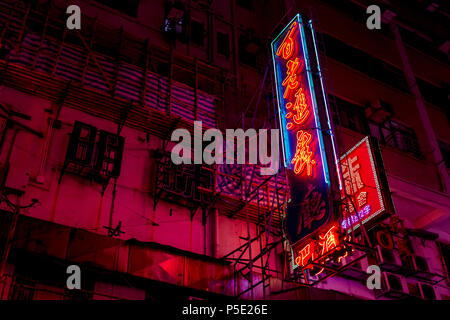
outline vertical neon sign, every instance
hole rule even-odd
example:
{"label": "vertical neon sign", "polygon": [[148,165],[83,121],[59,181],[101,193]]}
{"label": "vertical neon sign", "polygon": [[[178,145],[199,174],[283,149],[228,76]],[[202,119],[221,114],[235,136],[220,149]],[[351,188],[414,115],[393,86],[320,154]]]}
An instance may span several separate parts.
{"label": "vertical neon sign", "polygon": [[271,45],[277,96],[280,127],[282,134],[282,140],[284,163],[287,171],[291,189],[291,201],[288,206],[285,223],[285,230],[290,242],[294,246],[313,233],[329,224],[332,218],[329,201],[330,175],[324,148],[324,144],[318,107],[314,89],[314,84],[304,27],[300,16],[298,13],[273,41]]}

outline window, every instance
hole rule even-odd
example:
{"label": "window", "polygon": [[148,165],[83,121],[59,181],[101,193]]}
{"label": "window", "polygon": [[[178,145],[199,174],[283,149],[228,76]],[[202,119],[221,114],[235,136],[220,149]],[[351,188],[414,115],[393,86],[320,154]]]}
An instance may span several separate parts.
{"label": "window", "polygon": [[170,2],[166,2],[165,11],[165,17],[163,29],[166,37],[173,40],[177,38],[181,41],[186,42],[186,22],[185,24],[186,18],[186,10],[183,4],[179,2],[172,3]]}
{"label": "window", "polygon": [[200,46],[203,46],[204,44],[204,26],[202,22],[197,22],[199,21],[192,20],[191,23],[191,38],[192,42]]}
{"label": "window", "polygon": [[415,32],[407,29],[400,25],[398,25],[402,40],[416,49],[422,51],[422,52],[431,56],[445,63],[448,63],[448,56],[444,53],[438,50],[438,45],[427,39],[421,36]]}
{"label": "window", "polygon": [[238,6],[242,7],[248,10],[252,10],[252,0],[237,0],[236,2]]}
{"label": "window", "polygon": [[219,31],[217,33],[217,52],[227,58],[229,57],[229,39],[227,34]]}
{"label": "window", "polygon": [[438,87],[426,81],[420,79],[416,79],[421,94],[425,100],[444,110],[447,110],[449,102],[448,97],[448,92],[446,89]]}
{"label": "window", "polygon": [[376,123],[371,123],[369,124],[371,135],[377,138],[382,144],[387,145],[412,154],[417,157],[422,158],[420,150],[414,130],[397,122],[390,120],[380,124]]}
{"label": "window", "polygon": [[[434,57],[445,63],[448,63],[448,59],[447,55],[439,51],[436,41],[433,42],[423,37],[411,30],[405,28],[400,24],[398,24],[399,29],[403,41],[416,49]],[[365,25],[368,16],[365,7],[351,1],[322,0],[322,1],[335,8],[342,11],[354,20],[358,21]],[[386,33],[386,28],[382,27],[378,32]],[[439,22],[434,22],[439,26]],[[426,9],[422,7],[420,10]],[[410,25],[410,22],[405,23]],[[426,4],[424,0],[423,4]]]}
{"label": "window", "polygon": [[382,61],[331,36],[326,34],[318,34],[319,38],[322,38],[326,49],[327,56],[335,60],[345,64],[358,71],[370,77],[383,82],[404,92],[409,93],[409,89],[404,76],[401,70]]}
{"label": "window", "polygon": [[338,113],[339,114],[334,113],[334,122],[342,126],[357,132],[364,133],[368,133],[368,127],[367,122],[365,116],[365,111],[363,107],[357,105],[336,97],[330,95],[330,101],[336,100],[336,105],[335,107]]}
{"label": "window", "polygon": [[120,174],[121,165],[123,154],[124,138],[108,132],[100,130],[100,136],[98,144],[98,152],[96,161],[94,167],[100,172],[105,175],[110,176],[118,177]]}
{"label": "window", "polygon": [[74,163],[86,167],[91,167],[101,174],[114,177],[118,177],[120,174],[123,152],[124,142],[124,138],[115,134],[100,130],[99,139],[97,139],[97,128],[75,120],[73,131],[72,130],[66,155],[66,162],[65,166],[70,163]]}
{"label": "window", "polygon": [[116,10],[117,10],[126,14],[133,17],[137,17],[138,10],[139,4],[139,0],[131,0],[127,1],[117,0],[94,0],[96,1]]}
{"label": "window", "polygon": [[257,68],[258,66],[257,57],[260,47],[259,41],[256,37],[251,38],[244,34],[239,36],[239,44],[238,42],[239,52],[239,58],[241,63]]}

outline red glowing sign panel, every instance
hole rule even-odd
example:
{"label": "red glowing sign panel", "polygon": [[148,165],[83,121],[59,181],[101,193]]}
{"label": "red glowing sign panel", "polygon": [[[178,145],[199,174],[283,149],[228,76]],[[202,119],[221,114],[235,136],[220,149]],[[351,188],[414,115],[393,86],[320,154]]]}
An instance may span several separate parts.
{"label": "red glowing sign panel", "polygon": [[372,146],[368,136],[366,137],[345,154],[341,158],[342,177],[345,190],[343,189],[340,196],[343,200],[343,220],[341,225],[343,229],[350,231],[359,227],[360,222],[365,223],[386,211],[385,203],[380,184],[379,174],[378,174]]}
{"label": "red glowing sign panel", "polygon": [[284,164],[287,169],[291,190],[291,200],[287,209],[285,231],[292,245],[298,243],[320,229],[327,227],[332,217],[329,209],[328,194],[330,182],[329,171],[325,154],[321,124],[319,118],[319,111],[314,89],[314,83],[311,68],[311,62],[306,41],[305,28],[301,18],[298,14],[272,42],[272,49],[280,125],[282,135],[284,158]]}
{"label": "red glowing sign panel", "polygon": [[[312,263],[322,263],[332,258],[336,258],[338,262],[347,255],[347,251],[343,250],[343,252],[338,250],[343,249],[339,239],[339,229],[337,226],[333,226],[325,232],[319,234],[318,239],[309,241],[298,249],[295,249],[295,264],[301,268],[312,269],[317,268]],[[316,269],[314,273],[316,275],[320,274],[324,269],[322,268],[318,270]],[[335,252],[336,254],[332,257],[328,256]]]}

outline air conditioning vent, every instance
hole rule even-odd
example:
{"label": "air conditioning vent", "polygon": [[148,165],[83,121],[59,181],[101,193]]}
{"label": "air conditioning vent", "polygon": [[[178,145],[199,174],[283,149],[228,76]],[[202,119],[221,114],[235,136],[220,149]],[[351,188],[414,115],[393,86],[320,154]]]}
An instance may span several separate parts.
{"label": "air conditioning vent", "polygon": [[446,278],[442,275],[432,272],[429,267],[427,260],[423,257],[419,256],[407,256],[403,258],[404,263],[407,267],[408,271],[408,276],[415,278],[422,281],[429,282],[435,284],[445,279]]}
{"label": "air conditioning vent", "polygon": [[410,296],[413,297],[421,299],[422,297],[420,286],[419,284],[415,283],[408,283],[408,288]]}
{"label": "air conditioning vent", "polygon": [[402,272],[404,269],[400,258],[398,253],[395,249],[389,250],[384,248],[379,245],[377,245],[378,265],[384,270],[386,270],[392,272]]}
{"label": "air conditioning vent", "polygon": [[[360,259],[358,261],[349,266],[341,272],[342,277],[343,277],[355,280],[361,281],[367,278],[366,268],[364,268],[362,263]],[[342,264],[345,265],[350,263],[354,260],[358,258],[357,257],[353,257],[349,256],[351,257],[346,257],[342,259]]]}
{"label": "air conditioning vent", "polygon": [[415,257],[415,262],[417,270],[425,272],[429,272],[429,269],[427,261],[426,262],[425,258],[418,256]]}
{"label": "air conditioning vent", "polygon": [[376,293],[377,298],[382,297],[382,296],[388,298],[399,299],[408,297],[409,290],[405,282],[403,277],[392,273],[386,272],[382,272],[382,289],[377,291],[377,295]]}
{"label": "air conditioning vent", "polygon": [[433,286],[427,284],[421,283],[408,283],[408,287],[409,291],[411,297],[428,300],[436,300],[436,294],[434,289]]}
{"label": "air conditioning vent", "polygon": [[434,288],[430,285],[424,284],[420,284],[420,287],[422,294],[423,299],[430,300],[436,300],[436,294]]}

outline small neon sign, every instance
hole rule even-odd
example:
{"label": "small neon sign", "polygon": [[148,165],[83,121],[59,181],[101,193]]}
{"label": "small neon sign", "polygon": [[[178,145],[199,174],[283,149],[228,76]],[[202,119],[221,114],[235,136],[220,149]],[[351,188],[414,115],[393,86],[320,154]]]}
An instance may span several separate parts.
{"label": "small neon sign", "polygon": [[[373,146],[369,137],[366,137],[358,143],[341,157],[342,179],[344,187],[341,191],[343,218],[341,224],[342,228],[349,231],[357,229],[362,221],[363,224],[385,212],[387,209],[386,203],[387,197],[385,197],[381,185],[380,174],[378,169]],[[385,183],[383,188],[387,189],[387,183]]]}

